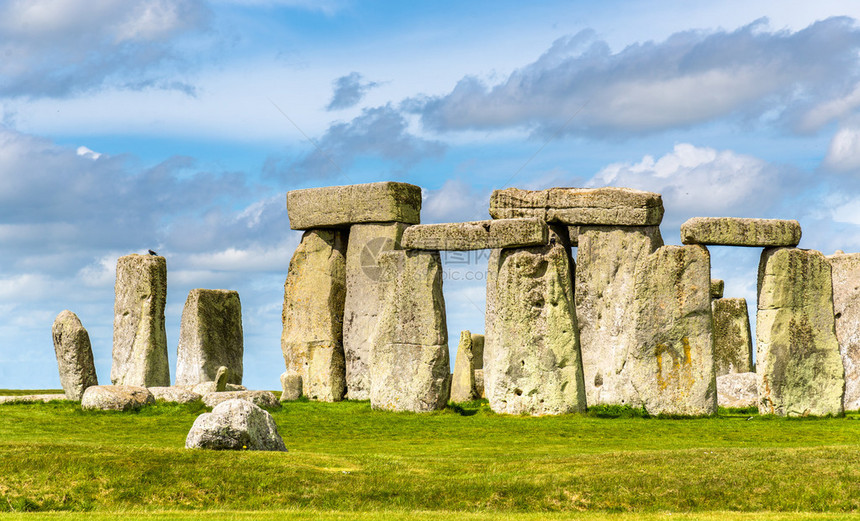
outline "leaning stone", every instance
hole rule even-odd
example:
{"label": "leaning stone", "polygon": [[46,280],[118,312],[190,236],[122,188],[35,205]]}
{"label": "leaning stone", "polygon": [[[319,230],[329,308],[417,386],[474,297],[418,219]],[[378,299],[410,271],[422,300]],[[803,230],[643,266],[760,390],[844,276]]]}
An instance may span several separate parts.
{"label": "leaning stone", "polygon": [[284,371],[280,378],[282,386],[282,393],[280,397],[281,402],[298,400],[302,395],[302,375],[290,374]]}
{"label": "leaning stone", "polygon": [[553,223],[569,225],[646,226],[659,225],[663,215],[662,197],[658,194],[626,188],[605,187],[601,188],[554,188],[538,191],[532,191],[513,188],[493,191],[490,202],[490,215],[496,219],[534,217]]}
{"label": "leaning stone", "polygon": [[203,395],[203,403],[208,407],[214,407],[223,402],[234,399],[246,400],[253,403],[258,406],[270,409],[279,409],[281,406],[276,396],[271,391],[228,391],[224,392],[213,392]]}
{"label": "leaning stone", "polygon": [[383,271],[381,293],[383,304],[371,341],[372,347],[369,371],[371,406],[375,409],[399,411],[426,412],[444,408],[450,396],[450,370],[445,305],[442,290],[442,267],[439,253],[414,250],[384,252],[377,258]]}
{"label": "leaning stone", "polygon": [[585,411],[586,403],[573,290],[573,263],[567,241],[567,230],[550,227],[550,245],[520,249],[493,250],[488,263],[486,326],[483,372],[486,396],[493,411],[498,413],[542,415]]}
{"label": "leaning stone", "polygon": [[420,223],[421,188],[414,185],[397,182],[378,182],[375,183],[294,190],[287,193],[287,209],[291,229],[302,230],[317,228],[346,227],[361,223],[399,222],[411,224]]}
{"label": "leaning stone", "polygon": [[740,298],[721,298],[712,300],[712,307],[714,326],[714,365],[716,377],[732,373],[745,373],[753,371],[752,356],[752,342],[748,311],[746,299]]}
{"label": "leaning stone", "polygon": [[711,297],[713,299],[719,299],[723,298],[724,290],[724,281],[721,279],[711,279],[711,287],[710,285]]}
{"label": "leaning stone", "polygon": [[843,401],[845,411],[852,411],[860,409],[860,253],[842,254],[827,257],[832,267],[833,297],[834,305],[836,334],[838,339],[845,372],[845,392]]}
{"label": "leaning stone", "polygon": [[80,400],[86,388],[98,384],[89,335],[77,316],[69,310],[64,310],[56,318],[52,327],[52,334],[54,347],[59,370],[60,380],[67,399],[76,401]]}
{"label": "leaning stone", "polygon": [[32,403],[40,402],[45,403],[56,401],[67,401],[66,394],[35,394],[33,395],[14,395],[0,396],[0,404]]}
{"label": "leaning stone", "polygon": [[182,314],[178,347],[176,385],[193,385],[209,381],[217,381],[217,372],[222,366],[228,369],[228,382],[241,385],[243,374],[243,336],[241,304],[238,292],[230,290],[208,289],[192,289],[189,293]]}
{"label": "leaning stone", "polygon": [[634,315],[636,319],[634,350],[628,355],[630,382],[636,390],[642,405],[649,414],[704,415],[715,414],[717,406],[716,386],[713,362],[713,328],[710,293],[710,256],[706,247],[695,245],[691,246],[663,246],[646,259],[636,277]]}
{"label": "leaning stone", "polygon": [[636,274],[650,254],[664,244],[658,227],[606,227],[584,226],[580,228],[575,287],[576,307],[587,401],[588,405],[619,405],[642,406],[630,378],[628,362],[637,347],[635,337],[636,317],[634,310]]}
{"label": "leaning stone", "polygon": [[747,408],[757,406],[758,401],[757,386],[757,375],[753,372],[743,372],[722,375],[716,377],[716,382],[719,406],[729,408]]}
{"label": "leaning stone", "polygon": [[111,369],[111,381],[116,385],[144,386],[170,386],[170,380],[164,314],[166,298],[167,271],[165,258],[160,256],[133,254],[118,258],[115,291],[116,296],[113,341],[113,361]]}
{"label": "leaning stone", "polygon": [[503,219],[457,223],[429,224],[411,226],[404,231],[402,245],[404,249],[461,251],[500,248],[512,248],[545,245],[548,239],[548,231],[546,222],[540,219]]}
{"label": "leaning stone", "polygon": [[86,389],[81,400],[81,407],[85,410],[110,410],[123,411],[138,410],[144,406],[155,403],[155,399],[153,395],[147,388],[134,386],[112,385],[110,386],[92,386]]}
{"label": "leaning stone", "polygon": [[475,368],[474,360],[475,358],[472,346],[472,334],[467,330],[461,332],[456,356],[452,378],[450,401],[457,403],[472,400],[478,397],[475,385],[475,378],[474,374]]}
{"label": "leaning stone", "polygon": [[273,418],[268,412],[250,402],[240,399],[232,399],[223,402],[213,408],[212,412],[201,414],[195,421],[187,436],[185,447],[218,450],[250,450],[283,451],[287,450]]}
{"label": "leaning stone", "polygon": [[758,279],[758,309],[756,329],[759,413],[783,416],[812,415],[817,416],[841,414],[843,410],[844,372],[835,326],[830,263],[819,251],[790,248],[768,248],[762,253]]}
{"label": "leaning stone", "polygon": [[161,400],[166,402],[170,402],[183,404],[190,403],[200,400],[202,396],[186,388],[173,386],[171,387],[152,387],[148,388],[156,400]]}
{"label": "leaning stone", "polygon": [[343,322],[346,291],[346,261],[347,239],[345,232],[333,230],[310,230],[305,232],[291,260],[285,284],[282,317],[283,328],[281,339],[281,347],[288,373],[297,376],[304,388],[297,391],[312,400],[337,401],[342,399],[346,390],[345,364],[343,346]]}
{"label": "leaning stone", "polygon": [[370,398],[370,384],[369,366],[372,349],[371,337],[378,320],[384,300],[384,296],[381,290],[382,269],[378,263],[380,255],[388,251],[399,250],[403,232],[408,225],[401,223],[387,224],[359,224],[351,227],[348,244],[346,262],[346,292],[344,308],[343,333],[343,342],[345,361],[346,397],[352,400],[366,400]]}
{"label": "leaning stone", "polygon": [[795,220],[761,219],[721,217],[697,217],[687,220],[681,227],[681,238],[683,244],[696,244],[742,246],[756,247],[795,246],[799,243],[801,236],[800,224]]}

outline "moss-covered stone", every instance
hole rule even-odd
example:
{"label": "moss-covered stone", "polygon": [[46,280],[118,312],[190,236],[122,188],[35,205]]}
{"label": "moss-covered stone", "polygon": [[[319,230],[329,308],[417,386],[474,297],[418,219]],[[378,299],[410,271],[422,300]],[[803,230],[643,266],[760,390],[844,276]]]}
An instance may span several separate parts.
{"label": "moss-covered stone", "polygon": [[428,224],[411,226],[404,231],[402,242],[403,248],[437,251],[442,250],[460,251],[485,249],[526,247],[546,244],[548,239],[547,223],[541,219],[531,218],[529,219],[504,219],[455,223]]}
{"label": "moss-covered stone", "polygon": [[224,386],[228,383],[241,384],[243,376],[243,363],[244,347],[241,304],[238,292],[230,290],[206,289],[197,289],[190,290],[183,310],[180,328],[180,336],[178,344],[176,386],[193,386],[199,383],[218,380],[220,370]]}
{"label": "moss-covered stone", "polygon": [[414,224],[420,223],[421,195],[421,188],[411,184],[396,182],[379,182],[364,184],[303,189],[288,192],[286,202],[291,229],[305,230],[317,228],[348,227],[352,224],[382,222],[400,222]]}
{"label": "moss-covered stone", "polygon": [[757,247],[795,246],[799,243],[801,236],[800,224],[795,220],[763,219],[723,217],[695,217],[682,224],[681,229],[682,244],[727,245]]}
{"label": "moss-covered stone", "polygon": [[747,304],[744,298],[719,298],[712,301],[712,306],[714,325],[714,362],[715,372],[717,376],[733,373],[745,373],[753,371],[752,358],[752,343]]}
{"label": "moss-covered stone", "polygon": [[720,279],[711,279],[711,299],[718,299],[723,298],[724,290],[724,281]]}
{"label": "moss-covered stone", "polygon": [[570,225],[601,225],[644,226],[659,225],[663,215],[662,199],[659,194],[625,188],[603,187],[601,188],[552,188],[545,190],[535,191],[512,188],[493,191],[490,202],[490,215],[496,219],[536,217],[551,223]]}

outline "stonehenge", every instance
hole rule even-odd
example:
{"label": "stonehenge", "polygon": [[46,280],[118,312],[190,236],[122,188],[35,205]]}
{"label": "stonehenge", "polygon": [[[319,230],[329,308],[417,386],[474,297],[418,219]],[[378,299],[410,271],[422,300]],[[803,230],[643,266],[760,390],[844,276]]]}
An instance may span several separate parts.
{"label": "stonehenge", "polygon": [[202,382],[217,381],[220,367],[226,368],[226,383],[241,384],[243,373],[243,355],[244,351],[241,304],[238,292],[229,290],[205,289],[192,289],[189,293],[182,314],[177,356],[176,386],[193,386]]}
{"label": "stonehenge", "polygon": [[84,392],[88,387],[98,385],[89,335],[77,316],[69,310],[64,310],[56,317],[52,329],[53,342],[59,370],[61,383],[67,400],[80,400]]}

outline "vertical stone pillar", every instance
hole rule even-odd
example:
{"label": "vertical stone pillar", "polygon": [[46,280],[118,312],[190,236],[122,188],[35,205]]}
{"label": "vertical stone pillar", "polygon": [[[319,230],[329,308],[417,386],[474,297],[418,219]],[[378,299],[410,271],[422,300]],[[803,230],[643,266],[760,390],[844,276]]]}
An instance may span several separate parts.
{"label": "vertical stone pillar", "polygon": [[115,291],[116,295],[113,342],[113,361],[111,371],[111,380],[114,385],[142,386],[146,387],[169,386],[170,382],[164,314],[166,298],[167,271],[165,258],[160,256],[132,254],[118,258]]}
{"label": "vertical stone pillar", "polygon": [[347,398],[354,400],[366,400],[370,398],[370,375],[368,370],[372,348],[371,336],[377,323],[383,302],[381,287],[382,268],[378,263],[379,256],[386,252],[400,249],[400,241],[407,224],[397,222],[376,224],[357,224],[350,227],[349,238],[346,256],[346,292],[344,308],[343,337]]}
{"label": "vertical stone pillar", "polygon": [[587,402],[589,406],[611,404],[638,406],[638,393],[631,382],[627,364],[631,352],[637,348],[634,334],[636,319],[634,302],[636,274],[647,257],[663,245],[658,226],[579,226],[575,292],[577,315]]}
{"label": "vertical stone pillar", "polygon": [[229,290],[209,289],[192,289],[189,293],[182,313],[177,358],[176,386],[192,386],[202,383],[215,381],[220,367],[227,367],[227,383],[241,385],[243,374],[243,355],[244,351],[241,304],[238,292]]}
{"label": "vertical stone pillar", "polygon": [[844,410],[851,411],[860,409],[860,253],[845,254],[838,251],[836,255],[827,257],[831,265],[832,270],[833,298],[836,334],[838,339],[845,372]]}
{"label": "vertical stone pillar", "polygon": [[844,374],[843,365],[835,330],[835,325],[830,264],[820,252],[793,248],[767,248],[762,253],[758,277],[757,350],[757,364],[759,407],[760,413],[784,416],[840,414],[843,410]]}
{"label": "vertical stone pillar", "polygon": [[88,387],[98,385],[90,340],[87,332],[76,315],[68,310],[64,310],[56,318],[52,327],[53,343],[58,364],[60,380],[67,399],[78,401]]}
{"label": "vertical stone pillar", "polygon": [[285,284],[282,318],[283,324],[281,346],[287,369],[286,373],[295,387],[297,382],[301,382],[301,389],[294,389],[290,394],[300,391],[311,400],[338,401],[343,398],[346,387],[343,342],[343,319],[346,290],[346,259],[347,241],[346,232],[329,229],[316,229],[305,232],[300,243],[291,260]]}
{"label": "vertical stone pillar", "polygon": [[753,371],[752,354],[752,342],[746,298],[717,298],[712,301],[712,308],[714,324],[714,363],[716,376],[738,373],[746,373]]}
{"label": "vertical stone pillar", "polygon": [[585,411],[586,406],[573,287],[573,262],[570,256],[567,230],[553,226],[550,230],[550,243],[546,246],[513,249],[493,250],[488,267],[486,330],[484,353],[484,372],[485,392],[492,409],[497,413],[544,415]]}
{"label": "vertical stone pillar", "polygon": [[475,399],[479,396],[476,390],[475,373],[475,354],[473,350],[472,336],[469,330],[461,331],[460,339],[455,360],[451,389],[451,401],[456,403],[463,402]]}
{"label": "vertical stone pillar", "polygon": [[371,339],[372,347],[369,366],[370,396],[371,406],[375,409],[399,411],[424,412],[445,408],[450,392],[450,370],[445,305],[442,290],[442,267],[439,252],[408,250],[383,252],[377,258],[379,267],[382,271],[380,294],[382,305]]}

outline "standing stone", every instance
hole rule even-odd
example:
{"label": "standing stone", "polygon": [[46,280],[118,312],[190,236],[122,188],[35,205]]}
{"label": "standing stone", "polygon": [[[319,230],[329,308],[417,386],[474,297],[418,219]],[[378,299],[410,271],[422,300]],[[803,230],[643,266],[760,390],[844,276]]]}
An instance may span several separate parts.
{"label": "standing stone", "polygon": [[638,393],[632,384],[627,363],[631,353],[636,350],[634,302],[636,274],[650,254],[664,244],[658,227],[581,226],[579,230],[575,292],[576,307],[587,401],[588,405],[624,405],[639,406]]}
{"label": "standing stone", "polygon": [[295,374],[291,374],[284,372],[280,377],[282,388],[282,393],[280,397],[280,402],[293,401],[299,399],[302,395],[302,376]]}
{"label": "standing stone", "polygon": [[519,249],[492,250],[488,267],[486,330],[483,374],[486,394],[493,411],[498,413],[542,415],[582,412],[586,406],[573,288],[573,262],[570,256],[567,230],[553,226],[550,230],[550,245]]}
{"label": "standing stone", "polygon": [[445,408],[450,394],[450,370],[445,305],[442,289],[442,267],[439,252],[406,250],[384,252],[378,257],[382,286],[380,294],[383,303],[371,341],[372,348],[369,367],[370,395],[371,406],[375,409],[399,411],[424,412]]}
{"label": "standing stone", "polygon": [[843,410],[844,372],[838,341],[836,336],[830,264],[819,251],[790,248],[767,248],[762,254],[758,276],[757,355],[759,413],[784,416],[841,414]]}
{"label": "standing stone", "polygon": [[482,370],[484,366],[483,358],[484,356],[484,349],[485,339],[484,335],[480,334],[470,333],[473,357],[473,365],[475,370]]}
{"label": "standing stone", "polygon": [[461,332],[460,339],[455,360],[451,389],[451,401],[457,403],[472,400],[478,397],[476,390],[475,379],[475,354],[473,350],[472,337],[470,331],[466,330]]}
{"label": "standing stone", "polygon": [[193,386],[199,383],[217,380],[219,368],[223,366],[227,374],[226,383],[241,384],[243,375],[243,334],[241,304],[238,292],[229,290],[193,289],[189,292],[182,314],[178,348],[176,386]]}
{"label": "standing stone", "polygon": [[634,314],[636,318],[635,337],[635,349],[628,357],[630,381],[637,392],[642,406],[651,414],[706,415],[716,413],[717,397],[713,358],[713,329],[710,287],[710,257],[706,246],[663,246],[647,258],[636,277]]}
{"label": "standing stone", "polygon": [[80,400],[84,392],[88,387],[98,385],[90,340],[87,332],[76,315],[68,310],[64,310],[56,318],[53,324],[52,331],[53,342],[58,365],[61,384],[68,400]]}
{"label": "standing stone", "polygon": [[720,279],[711,279],[711,299],[719,299],[723,298],[724,292],[724,280]]}
{"label": "standing stone", "polygon": [[745,373],[753,371],[752,354],[752,340],[746,298],[719,298],[712,301],[712,307],[714,326],[714,361],[715,373],[717,377],[733,373]]}
{"label": "standing stone", "polygon": [[166,298],[167,271],[165,258],[160,256],[133,254],[118,258],[115,289],[116,294],[113,342],[113,361],[111,371],[111,382],[116,385],[141,386],[170,386],[170,381],[164,313]]}
{"label": "standing stone", "polygon": [[828,257],[832,270],[833,293],[836,333],[838,339],[845,372],[845,391],[843,403],[846,411],[852,411],[860,409],[860,253],[854,253],[848,254],[839,253]]}
{"label": "standing stone", "polygon": [[291,260],[285,284],[282,319],[283,323],[281,346],[288,374],[300,377],[301,386],[298,391],[312,400],[329,401],[338,401],[343,398],[346,387],[343,342],[343,321],[346,292],[346,261],[347,241],[346,232],[320,229],[305,231],[301,242]]}
{"label": "standing stone", "polygon": [[403,232],[408,225],[401,223],[387,223],[383,224],[363,224],[353,225],[350,229],[346,258],[346,292],[344,308],[343,333],[343,343],[345,359],[345,373],[347,398],[353,400],[366,400],[370,398],[370,383],[369,367],[372,345],[371,338],[381,311],[384,296],[381,290],[382,267],[377,263],[380,255],[388,251],[399,250]]}

